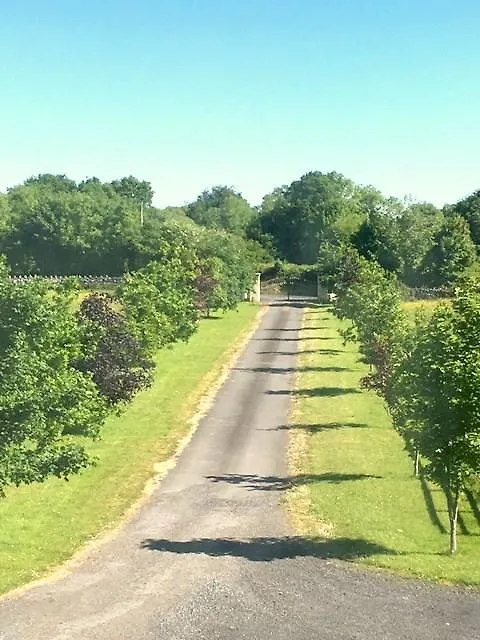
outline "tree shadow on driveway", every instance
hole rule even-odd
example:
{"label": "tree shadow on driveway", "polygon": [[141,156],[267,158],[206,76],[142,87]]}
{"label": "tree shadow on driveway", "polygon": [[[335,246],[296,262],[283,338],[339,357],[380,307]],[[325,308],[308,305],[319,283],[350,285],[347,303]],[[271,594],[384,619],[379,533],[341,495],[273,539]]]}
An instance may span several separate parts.
{"label": "tree shadow on driveway", "polygon": [[[281,333],[286,332],[298,332],[302,329],[298,328],[288,328],[274,329],[266,328],[268,329],[263,329],[263,331],[268,332],[273,332],[277,333],[277,332]],[[313,330],[323,330],[329,328],[327,325],[315,325],[317,326],[307,327],[309,326],[302,327],[305,329],[310,331]]]}
{"label": "tree shadow on driveway", "polygon": [[268,306],[275,307],[287,307],[299,309],[314,308],[320,306],[312,299],[307,299],[289,300],[276,300],[271,302]]}
{"label": "tree shadow on driveway", "polygon": [[289,389],[271,390],[264,391],[266,395],[280,396],[283,395],[290,395],[300,397],[333,397],[350,394],[359,394],[362,392],[355,388],[344,387],[346,388],[338,387],[318,387],[318,388],[290,390]]}
{"label": "tree shadow on driveway", "polygon": [[318,483],[339,484],[343,482],[355,481],[367,479],[382,479],[382,476],[366,474],[321,473],[323,474],[301,474],[290,476],[262,476],[254,474],[235,474],[213,475],[206,476],[204,477],[214,483],[225,483],[238,486],[246,489],[249,491],[285,491],[294,487]]}
{"label": "tree shadow on driveway", "polygon": [[267,562],[284,559],[290,559],[299,557],[328,558],[351,560],[377,555],[398,555],[398,553],[378,544],[363,539],[345,538],[330,539],[314,538],[309,539],[297,536],[285,536],[283,537],[260,537],[244,539],[226,538],[199,538],[183,541],[164,539],[144,539],[141,544],[142,548],[153,551],[181,554],[187,554],[206,555],[212,557],[241,557],[254,562]]}
{"label": "tree shadow on driveway", "polygon": [[263,367],[244,368],[240,367],[235,367],[231,370],[237,371],[241,371],[259,373],[284,374],[297,373],[320,372],[338,372],[351,371],[353,370],[345,367],[329,366],[311,366],[289,367],[269,367],[267,366]]}
{"label": "tree shadow on driveway", "polygon": [[271,427],[263,430],[267,431],[298,430],[303,430],[313,434],[314,433],[318,433],[324,431],[326,432],[339,429],[360,428],[372,428],[372,425],[367,423],[351,422],[328,422],[324,423],[317,423],[309,424],[297,423],[281,425],[276,427]]}
{"label": "tree shadow on driveway", "polygon": [[257,351],[255,355],[259,355],[296,356],[302,354],[313,354],[332,355],[336,355],[344,353],[344,351],[337,349],[333,349],[321,348],[319,349],[303,349],[292,351]]}
{"label": "tree shadow on driveway", "polygon": [[252,341],[257,342],[255,341],[261,342],[265,341],[267,342],[271,341],[276,342],[301,342],[309,340],[330,340],[333,338],[311,336],[313,337],[294,338],[281,336],[276,337],[265,337],[253,338]]}

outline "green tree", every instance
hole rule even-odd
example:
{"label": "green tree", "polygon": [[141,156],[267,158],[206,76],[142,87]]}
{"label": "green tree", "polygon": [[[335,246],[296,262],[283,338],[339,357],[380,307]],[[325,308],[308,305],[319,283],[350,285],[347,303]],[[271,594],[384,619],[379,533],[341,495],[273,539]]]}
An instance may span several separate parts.
{"label": "green tree", "polygon": [[0,252],[5,252],[8,243],[8,239],[11,233],[12,225],[12,219],[10,207],[7,195],[0,193]]}
{"label": "green tree", "polygon": [[217,284],[216,299],[223,302],[218,308],[226,309],[234,309],[252,287],[256,273],[255,254],[249,250],[249,245],[243,238],[221,231],[214,232],[205,230],[199,235],[198,254],[200,261],[215,259],[217,266],[216,276]]}
{"label": "green tree", "polygon": [[352,237],[352,244],[359,252],[363,256],[368,259],[377,261],[380,266],[388,271],[397,273],[401,270],[402,264],[398,239],[396,220],[379,212],[373,211],[361,225],[359,229]]}
{"label": "green tree", "polygon": [[174,224],[172,227],[166,227],[157,251],[157,260],[134,272],[127,274],[118,292],[118,296],[129,324],[145,352],[150,355],[160,348],[180,340],[188,340],[197,328],[199,313],[196,303],[196,295],[195,282],[198,275],[198,258],[194,247],[185,241],[189,234]]}
{"label": "green tree", "polygon": [[198,224],[204,226],[217,229],[222,229],[238,235],[245,235],[247,227],[250,225],[256,214],[254,210],[242,196],[231,187],[223,186],[215,186],[211,190],[205,191],[199,195],[197,199],[186,208],[186,214]]}
{"label": "green tree", "polygon": [[355,282],[357,282],[360,276],[361,264],[361,259],[357,250],[348,243],[324,242],[320,246],[317,264],[318,268],[318,274],[321,283],[330,292],[337,292],[341,293],[345,291]]}
{"label": "green tree", "polygon": [[340,174],[333,172],[326,174],[319,172],[310,172],[295,181],[272,201],[263,202],[267,205],[260,213],[262,232],[272,237],[279,256],[289,262],[304,264],[312,264],[316,261],[320,245],[340,233],[335,227],[335,223],[339,223],[358,213],[358,204],[355,198],[355,184]]}
{"label": "green tree", "polygon": [[343,213],[333,224],[336,235],[343,242],[347,241],[358,232],[362,224],[369,220],[371,216],[380,215],[390,219],[397,217],[403,208],[401,203],[396,198],[387,198],[377,189],[372,186],[354,185],[353,193],[351,199],[350,205]]}
{"label": "green tree", "polygon": [[360,349],[365,361],[373,367],[381,375],[367,381],[367,386],[375,387],[382,396],[387,382],[386,377],[387,355],[389,364],[400,358],[404,350],[405,337],[408,332],[408,325],[405,317],[400,308],[400,290],[396,278],[384,270],[376,263],[360,258],[357,264],[359,269],[355,279],[339,290],[335,306],[335,312],[338,317],[349,319],[352,325],[341,332],[346,340],[357,340],[360,344]]}
{"label": "green tree", "polygon": [[116,192],[110,183],[102,183],[99,178],[95,177],[91,177],[81,181],[78,185],[78,191],[87,193],[98,196],[100,198],[106,196],[110,198],[114,197]]}
{"label": "green tree", "polygon": [[[125,198],[110,198],[96,199],[96,206],[103,202],[103,214],[98,231],[97,240],[94,244],[95,262],[98,266],[95,272],[112,275],[119,275],[143,265],[140,256],[147,229],[142,228],[138,210],[132,202]],[[151,241],[155,242],[159,238],[152,236]],[[88,264],[92,270],[92,261]],[[150,223],[148,230],[152,229]]]}
{"label": "green tree", "polygon": [[67,478],[70,474],[78,472],[90,464],[89,457],[78,436],[96,437],[109,410],[91,378],[75,368],[74,363],[81,354],[81,343],[78,325],[71,310],[72,299],[65,290],[50,288],[42,281],[20,286],[9,281],[5,267],[0,265],[0,356],[2,364],[0,371],[0,494],[9,485],[41,481],[51,475]]}
{"label": "green tree", "polygon": [[431,319],[418,329],[416,342],[410,355],[396,371],[392,385],[392,392],[397,398],[392,414],[401,431],[407,429],[407,435],[415,438],[422,457],[426,462],[424,469],[425,475],[445,490],[450,522],[450,550],[453,554],[457,548],[457,525],[461,494],[470,478],[478,473],[480,466],[480,416],[478,400],[480,385],[480,284],[471,280],[458,289],[451,304],[442,304],[437,307]]}
{"label": "green tree", "polygon": [[54,175],[54,174],[45,173],[27,179],[24,183],[25,186],[34,186],[43,187],[51,192],[58,193],[71,193],[77,190],[77,185],[75,181],[70,179],[63,174]]}
{"label": "green tree", "polygon": [[396,221],[397,236],[398,240],[397,245],[402,268],[401,278],[408,286],[415,287],[427,284],[423,267],[426,256],[433,248],[436,236],[445,221],[444,215],[433,205],[429,203],[412,203]]}
{"label": "green tree", "polygon": [[426,255],[421,266],[426,281],[432,286],[438,286],[449,285],[457,281],[464,271],[476,261],[476,249],[471,237],[468,225],[462,217],[456,215],[447,218],[442,226],[435,236],[433,246]]}
{"label": "green tree", "polygon": [[17,187],[9,192],[9,202],[12,214],[12,231],[8,240],[7,254],[11,265],[16,273],[39,273],[47,275],[84,273],[99,235],[103,211],[92,196],[74,191],[54,191],[49,188],[35,184]]}
{"label": "green tree", "polygon": [[230,306],[227,289],[224,284],[228,281],[228,274],[226,265],[221,259],[215,256],[205,256],[199,260],[197,277],[195,281],[196,297],[196,306],[202,314],[208,317],[212,311],[223,309],[228,309]]}
{"label": "green tree", "polygon": [[117,194],[132,201],[139,207],[143,206],[148,207],[152,205],[152,202],[154,193],[150,182],[140,180],[131,175],[111,182],[111,185]]}
{"label": "green tree", "polygon": [[410,324],[400,305],[400,289],[394,277],[382,269],[374,262],[368,262],[363,258],[359,258],[356,264],[351,251],[345,250],[343,262],[351,265],[346,273],[352,272],[351,266],[356,265],[356,270],[348,277],[343,277],[344,285],[338,288],[339,293],[334,309],[337,316],[351,321],[352,325],[341,332],[346,340],[357,340],[360,344],[360,350],[366,362],[371,365],[369,374],[362,378],[361,385],[376,392],[385,401],[390,412],[394,418],[394,425],[404,440],[407,451],[415,461],[415,472],[418,476],[419,461],[418,425],[415,420],[415,397],[411,390],[407,392],[396,384],[396,372],[401,368],[416,342],[416,331],[412,331]]}
{"label": "green tree", "polygon": [[99,274],[118,275],[137,266],[143,232],[141,228],[138,210],[133,202],[119,195],[112,189],[93,181],[87,186],[77,191],[54,191],[43,185],[31,184],[13,188],[8,196],[12,222],[11,232],[6,239],[6,253],[15,273],[39,273],[44,275]]}
{"label": "green tree", "polygon": [[262,202],[260,209],[263,215],[267,215],[276,209],[282,204],[287,204],[286,196],[288,189],[288,185],[283,185],[283,186],[275,188],[271,193],[267,194],[263,197]]}
{"label": "green tree", "polygon": [[480,247],[480,190],[479,190],[455,204],[447,210],[447,214],[455,214],[459,215],[465,219],[469,226],[472,238],[476,246]]}
{"label": "green tree", "polygon": [[77,369],[90,375],[101,393],[110,405],[131,401],[135,394],[140,390],[151,385],[154,362],[143,351],[138,341],[133,334],[122,311],[115,308],[115,303],[111,296],[105,293],[93,293],[82,301],[77,316],[81,331],[82,348],[82,356],[75,364]]}

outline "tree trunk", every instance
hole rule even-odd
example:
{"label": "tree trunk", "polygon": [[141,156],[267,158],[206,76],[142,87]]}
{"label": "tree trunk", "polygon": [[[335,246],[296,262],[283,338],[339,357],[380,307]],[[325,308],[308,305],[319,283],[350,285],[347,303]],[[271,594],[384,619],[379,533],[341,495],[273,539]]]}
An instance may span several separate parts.
{"label": "tree trunk", "polygon": [[459,509],[460,496],[460,492],[456,490],[454,495],[449,492],[448,500],[449,504],[450,535],[450,553],[452,554],[457,551],[457,525]]}
{"label": "tree trunk", "polygon": [[419,476],[420,464],[420,452],[418,447],[415,448],[414,468],[414,473],[417,478]]}

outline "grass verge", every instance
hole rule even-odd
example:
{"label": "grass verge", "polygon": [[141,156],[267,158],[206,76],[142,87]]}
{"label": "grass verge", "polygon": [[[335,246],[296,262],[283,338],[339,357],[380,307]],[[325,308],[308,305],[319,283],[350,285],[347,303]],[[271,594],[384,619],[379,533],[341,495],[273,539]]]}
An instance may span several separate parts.
{"label": "grass verge", "polygon": [[98,460],[98,464],[67,482],[55,479],[39,484],[9,490],[6,498],[0,502],[0,594],[44,575],[48,570],[66,560],[85,542],[117,524],[130,506],[138,499],[158,465],[172,456],[181,440],[190,430],[190,420],[202,398],[214,385],[224,366],[231,360],[242,341],[254,325],[260,308],[243,303],[239,309],[201,322],[199,330],[188,343],[175,345],[172,349],[161,351],[156,358],[158,367],[153,387],[138,395],[130,406],[119,416],[112,416],[106,423],[101,440],[90,445],[89,450]]}
{"label": "grass verge", "polygon": [[308,342],[308,350],[301,355],[292,423],[291,452],[292,473],[300,475],[300,483],[289,498],[289,505],[296,525],[303,534],[341,541],[339,557],[430,579],[474,585],[480,585],[480,513],[476,504],[463,499],[459,538],[459,553],[453,557],[448,554],[448,515],[444,495],[438,488],[413,477],[411,462],[403,448],[402,440],[393,429],[383,403],[374,393],[359,389],[359,380],[368,368],[359,362],[357,347],[351,344],[344,346],[338,332],[341,323],[331,315],[325,307],[306,310],[303,338]]}
{"label": "grass verge", "polygon": [[441,303],[447,303],[451,302],[447,299],[443,298],[441,299],[419,300],[406,301],[402,302],[402,307],[413,324],[413,322],[417,313],[422,313],[427,319],[431,317],[436,307]]}

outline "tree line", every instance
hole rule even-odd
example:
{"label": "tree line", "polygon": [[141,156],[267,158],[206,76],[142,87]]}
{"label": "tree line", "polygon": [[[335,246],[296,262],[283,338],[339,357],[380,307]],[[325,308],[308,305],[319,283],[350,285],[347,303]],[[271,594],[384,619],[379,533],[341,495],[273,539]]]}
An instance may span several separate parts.
{"label": "tree line", "polygon": [[185,228],[228,233],[242,239],[255,256],[257,269],[261,271],[275,264],[287,263],[316,265],[322,270],[333,252],[343,245],[354,247],[366,259],[375,261],[409,287],[439,287],[451,285],[462,273],[478,273],[478,248],[480,244],[480,191],[441,209],[430,203],[420,203],[388,197],[372,186],[359,185],[337,172],[324,173],[315,170],[265,196],[259,206],[253,208],[235,188],[219,185],[203,192],[192,202],[182,207],[155,208],[152,203],[153,191],[150,183],[131,176],[105,183],[96,178],[90,178],[78,183],[62,175],[40,174],[0,195],[0,252],[6,255],[13,274],[69,275],[118,275],[141,268],[154,258],[165,226],[174,223]]}
{"label": "tree line", "polygon": [[[62,175],[40,174],[0,195],[0,253],[6,256],[0,267],[0,319],[2,370],[0,374],[0,492],[8,485],[40,480],[52,474],[66,477],[90,464],[81,437],[96,437],[106,416],[126,403],[151,382],[156,351],[179,340],[187,340],[196,329],[199,317],[219,309],[233,309],[253,283],[254,273],[276,265],[290,285],[314,266],[330,289],[340,281],[350,297],[343,298],[345,305],[370,268],[382,282],[416,285],[450,285],[477,266],[477,248],[480,241],[480,191],[442,211],[427,203],[407,203],[385,197],[373,187],[357,185],[338,173],[311,172],[265,196],[260,207],[252,207],[233,187],[219,186],[205,191],[185,207],[154,208],[151,184],[131,176],[105,183],[94,177],[78,183]],[[396,362],[415,362],[403,356],[415,352],[410,331],[398,319],[397,293],[393,294],[395,315],[383,297],[374,303],[368,288],[341,312],[355,321],[355,329],[379,379],[390,381],[390,371],[401,371]],[[11,277],[32,274],[43,276],[98,275],[123,276],[115,292],[89,294],[78,307],[79,285],[75,280],[56,285],[41,279],[16,285]],[[380,386],[386,399],[395,396],[410,377],[405,373],[398,387]],[[397,318],[387,332],[371,326],[384,316],[386,325]],[[413,441],[408,445],[428,458],[426,446]],[[393,419],[401,421],[400,412],[392,406]],[[421,335],[420,324],[413,335]],[[423,385],[415,383],[418,394]]]}
{"label": "tree line", "polygon": [[251,231],[252,235],[271,248],[279,258],[298,264],[319,264],[322,269],[330,254],[343,244],[353,247],[368,260],[374,260],[387,271],[393,273],[409,287],[438,287],[452,284],[465,271],[478,272],[477,252],[480,245],[480,190],[455,204],[439,209],[430,203],[409,202],[385,196],[374,187],[358,185],[338,173],[309,172],[289,185],[277,189],[265,197]]}
{"label": "tree line", "polygon": [[[253,210],[239,194],[227,189],[216,188],[185,209],[172,207],[161,210],[152,205],[153,192],[150,183],[136,179],[132,176],[105,183],[94,177],[78,183],[62,175],[41,174],[0,194],[0,252],[6,256],[13,274],[18,275],[36,274],[57,276],[68,275],[102,275],[117,276],[143,267],[158,256],[158,247],[164,243],[169,227],[181,228],[184,233],[200,236],[206,227],[210,227],[209,239],[203,234],[205,251],[211,253],[213,245],[219,247],[225,244],[225,237],[235,236],[237,247],[246,245],[245,249],[260,263],[265,259],[265,250],[256,242],[247,238],[243,230]],[[206,226],[203,213],[207,208],[211,223]]]}
{"label": "tree line", "polygon": [[[10,276],[22,266],[41,274],[92,271],[85,256],[92,256],[110,272],[113,264],[121,265],[120,255],[127,245],[121,243],[122,225],[103,249],[88,221],[82,220],[78,203],[85,204],[94,199],[84,191],[109,192],[100,196],[100,202],[110,202],[104,216],[138,212],[137,192],[146,211],[148,190],[141,189],[118,196],[115,184],[107,186],[94,182],[80,189],[65,178],[34,180],[8,193],[7,201],[30,207],[23,223],[9,229],[12,252],[0,261],[0,492],[2,496],[8,486],[41,481],[52,475],[66,478],[92,464],[86,447],[87,439],[100,437],[103,423],[109,414],[121,410],[139,391],[151,385],[158,350],[191,337],[197,329],[200,318],[218,310],[234,309],[252,287],[257,267],[258,250],[241,237],[222,230],[206,230],[196,224],[166,216],[155,222],[155,236],[138,235],[139,243],[132,247],[121,282],[105,291],[86,291],[75,276],[57,283],[42,276],[23,282]],[[113,221],[104,221],[105,229],[114,229]],[[57,196],[53,198],[52,181],[57,187]],[[75,235],[80,228],[85,230],[85,236]],[[84,211],[95,211],[92,202]]]}
{"label": "tree line", "polygon": [[413,325],[401,307],[401,292],[397,279],[375,262],[368,261],[354,249],[348,248],[337,254],[337,274],[335,312],[339,318],[350,320],[342,332],[345,339],[358,341],[364,361],[370,365],[372,371],[360,382],[365,388],[374,390],[385,402],[393,421],[393,425],[404,441],[406,450],[412,457],[415,475],[421,474],[441,487],[446,495],[450,526],[450,552],[457,551],[457,525],[462,496],[470,491],[480,472],[480,415],[479,410],[480,384],[480,281],[475,278],[466,278],[456,286],[452,300],[437,305],[431,317],[418,312]]}

